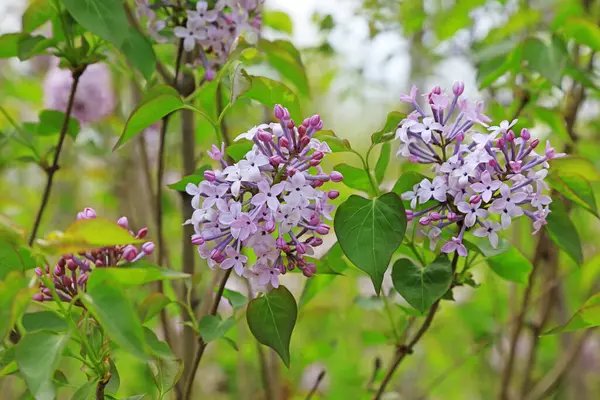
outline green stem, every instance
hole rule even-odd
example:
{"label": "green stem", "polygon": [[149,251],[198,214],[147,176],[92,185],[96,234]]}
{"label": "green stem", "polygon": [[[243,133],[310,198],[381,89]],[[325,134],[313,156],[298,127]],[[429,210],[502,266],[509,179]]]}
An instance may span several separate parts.
{"label": "green stem", "polygon": [[385,293],[381,296],[384,304],[384,308],[390,324],[393,333],[396,340],[396,344],[400,345],[401,341],[401,338],[399,333],[396,328],[393,317],[390,305],[389,306],[389,301]]}

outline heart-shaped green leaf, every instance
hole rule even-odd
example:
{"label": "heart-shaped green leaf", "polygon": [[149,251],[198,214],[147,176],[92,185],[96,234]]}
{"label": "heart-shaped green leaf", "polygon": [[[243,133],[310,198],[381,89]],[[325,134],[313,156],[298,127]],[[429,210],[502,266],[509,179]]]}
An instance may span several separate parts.
{"label": "heart-shaped green leaf", "polygon": [[297,318],[297,307],[295,299],[288,289],[283,286],[282,285],[261,297],[252,300],[248,305],[246,315],[249,328],[256,339],[261,343],[275,350],[280,356],[285,365],[289,368],[290,362],[290,351],[289,349],[291,337]]}
{"label": "heart-shaped green leaf", "polygon": [[235,321],[234,317],[223,320],[218,316],[212,315],[204,315],[199,322],[199,330],[202,337],[205,342],[209,342],[213,340],[218,339],[226,335],[229,330],[235,325]]}
{"label": "heart-shaped green leaf", "polygon": [[386,193],[378,198],[368,199],[354,195],[350,196],[337,210],[334,222],[335,233],[343,251],[351,262],[370,276],[372,280],[377,293],[380,292],[384,274],[389,264],[392,255],[402,242],[406,229],[406,216],[402,201],[396,193]]}
{"label": "heart-shaped green leaf", "polygon": [[416,265],[409,259],[400,259],[395,262],[392,271],[392,280],[395,290],[412,306],[423,313],[427,310],[449,290],[452,280],[452,266],[446,255],[441,255],[430,264],[424,267],[420,267]]}

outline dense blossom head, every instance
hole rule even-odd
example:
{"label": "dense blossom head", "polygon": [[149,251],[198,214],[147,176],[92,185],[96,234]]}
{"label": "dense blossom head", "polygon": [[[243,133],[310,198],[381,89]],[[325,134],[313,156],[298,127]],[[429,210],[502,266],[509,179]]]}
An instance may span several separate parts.
{"label": "dense blossom head", "polygon": [[313,248],[322,244],[320,236],[328,233],[330,228],[325,222],[332,219],[333,206],[328,201],[338,196],[338,191],[323,191],[318,188],[325,182],[332,180],[338,182],[343,178],[339,172],[325,173],[319,165],[324,156],[331,151],[328,145],[314,138],[314,134],[324,126],[318,115],[306,119],[297,128],[287,109],[276,104],[275,115],[279,122],[257,126],[235,138],[254,141],[252,149],[238,163],[228,163],[224,158],[224,148],[215,146],[208,152],[209,156],[220,163],[223,168],[204,172],[205,180],[198,185],[190,183],[186,188],[187,193],[193,196],[191,203],[195,210],[191,218],[185,223],[194,225],[195,233],[191,240],[197,245],[200,255],[209,261],[209,267],[218,266],[223,269],[233,268],[236,273],[256,280],[259,285],[279,286],[279,275],[298,267],[308,278],[316,272],[315,264],[305,258],[313,254]]}
{"label": "dense blossom head", "polygon": [[[109,68],[106,64],[96,63],[88,66],[80,78],[75,95],[72,111],[72,116],[82,123],[90,123],[100,121],[111,114],[115,106],[115,96],[112,84],[112,76]],[[65,112],[67,107],[73,80],[71,70],[54,67],[47,72],[44,84],[44,106],[49,109]]]}
{"label": "dense blossom head", "polygon": [[147,18],[147,26],[152,37],[159,42],[165,42],[169,40],[167,32],[171,26],[174,37],[183,41],[184,50],[196,54],[198,63],[204,66],[206,80],[212,80],[217,69],[227,61],[230,49],[235,40],[244,32],[259,32],[261,24],[261,16],[260,11],[265,0],[218,0],[214,2],[201,1],[193,2],[189,1],[177,2],[177,6],[173,2],[161,0],[136,0],[138,16]]}
{"label": "dense blossom head", "polygon": [[[483,102],[473,103],[460,97],[464,89],[463,83],[456,83],[450,96],[437,87],[424,96],[432,113],[426,113],[417,102],[417,90],[414,86],[409,94],[401,96],[401,100],[411,103],[415,110],[399,124],[395,137],[402,141],[397,154],[416,163],[431,164],[436,175],[433,179],[424,179],[403,195],[403,199],[410,200],[412,210],[407,211],[409,220],[416,220],[426,230],[432,250],[442,235],[442,229],[457,224],[456,234],[440,248],[445,253],[455,252],[466,257],[467,251],[462,242],[465,230],[472,230],[475,236],[487,237],[494,248],[498,243],[498,232],[508,228],[513,218],[525,215],[533,221],[534,234],[545,225],[551,199],[547,194],[548,187],[544,180],[548,172],[548,160],[565,155],[556,153],[548,141],[542,155],[535,153],[540,141],[533,139],[527,129],[522,129],[519,136],[511,129],[518,121],[503,121],[497,126],[489,126],[490,119],[483,113]],[[487,133],[479,133],[472,130],[475,124],[487,129]]]}
{"label": "dense blossom head", "polygon": [[[52,280],[56,291],[61,300],[69,302],[80,292],[85,292],[88,278],[95,268],[110,267],[117,267],[137,261],[153,252],[155,247],[153,242],[146,242],[138,247],[132,244],[121,246],[113,246],[72,254],[62,255],[53,267],[36,268],[35,272],[38,277]],[[34,295],[33,299],[39,301],[47,301],[52,299],[52,292],[50,288],[46,287],[43,279],[40,279],[40,292]],[[77,214],[77,220],[96,218],[96,212],[91,208],[86,208]],[[144,227],[136,233],[129,231],[134,239],[143,239],[148,233],[148,228]],[[125,229],[129,229],[127,217],[122,217],[117,220],[118,225]]]}

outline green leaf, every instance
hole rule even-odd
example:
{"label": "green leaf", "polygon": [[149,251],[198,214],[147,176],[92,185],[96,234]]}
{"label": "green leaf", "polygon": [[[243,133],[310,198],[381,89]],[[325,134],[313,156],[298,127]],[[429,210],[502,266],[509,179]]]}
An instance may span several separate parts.
{"label": "green leaf", "polygon": [[[424,179],[430,179],[424,175],[413,171],[409,171],[402,174],[392,189],[392,192],[397,194],[399,196],[408,191],[412,191],[414,186],[419,183]],[[410,201],[404,200],[403,201],[405,208],[410,208]]]}
{"label": "green leaf", "polygon": [[323,130],[315,133],[314,138],[319,140],[319,141],[327,143],[333,152],[348,152],[352,150],[350,143],[347,139],[342,139],[336,136],[334,132],[330,130]]}
{"label": "green leaf", "polygon": [[297,318],[297,306],[294,297],[285,286],[280,286],[261,297],[252,300],[248,305],[246,316],[248,325],[255,338],[261,343],[273,349],[278,353],[285,365],[289,368],[290,364],[290,351],[289,349],[291,337]]}
{"label": "green leaf", "polygon": [[11,33],[0,36],[0,58],[4,58],[17,57],[18,53],[18,42],[21,37],[21,33]]}
{"label": "green leaf", "polygon": [[441,255],[430,264],[422,268],[416,265],[410,259],[400,259],[395,262],[392,271],[392,280],[395,290],[412,306],[423,313],[427,310],[449,290],[452,280],[452,266],[446,255]]}
{"label": "green leaf", "polygon": [[494,59],[480,63],[477,74],[477,79],[479,90],[484,89],[490,86],[494,83],[507,72],[519,70],[522,58],[522,46],[518,45],[507,54]]}
{"label": "green leaf", "polygon": [[379,158],[377,163],[375,167],[375,177],[378,183],[382,183],[383,179],[384,179],[386,170],[390,160],[391,154],[391,145],[387,142],[382,145],[382,146]]}
{"label": "green leaf", "polygon": [[470,13],[473,9],[482,5],[487,1],[484,0],[463,0],[458,2],[452,7],[450,7],[443,11],[436,14],[434,25],[437,38],[441,41],[448,39],[454,35],[457,31],[468,26],[472,20]]}
{"label": "green leaf", "polygon": [[93,380],[85,383],[81,386],[78,389],[73,395],[72,400],[93,400],[95,397],[95,392],[98,382],[98,378]]}
{"label": "green leaf", "polygon": [[34,395],[37,400],[54,399],[55,395],[55,389],[52,381],[52,377],[59,363],[63,350],[69,339],[69,335],[46,331],[39,331],[25,335],[19,342],[16,348],[15,357],[17,363],[21,374],[24,378],[27,384],[29,391]]}
{"label": "green leaf", "polygon": [[343,251],[351,262],[370,276],[373,282],[376,292],[380,292],[383,276],[388,267],[392,255],[402,242],[406,229],[406,217],[402,200],[394,193],[387,193],[377,198],[369,200],[355,195],[350,196],[338,209],[335,216],[334,225],[336,235]]}
{"label": "green leaf", "polygon": [[138,313],[143,324],[147,322],[162,311],[165,307],[171,303],[171,299],[161,293],[152,293],[147,296],[138,308]]}
{"label": "green leaf", "polygon": [[282,40],[271,41],[261,40],[258,45],[259,50],[261,50],[265,53],[267,61],[285,78],[291,82],[301,95],[309,95],[309,84],[304,65],[301,60],[299,52],[291,42]]}
{"label": "green leaf", "polygon": [[227,299],[231,305],[234,311],[240,310],[248,303],[248,299],[240,293],[236,291],[225,289],[223,293],[223,297]]}
{"label": "green leaf", "polygon": [[235,325],[235,319],[232,317],[225,320],[222,320],[220,316],[210,315],[205,315],[200,319],[199,324],[199,330],[202,337],[205,342],[209,342],[220,338],[225,336],[230,329]]}
{"label": "green leaf", "polygon": [[[243,64],[239,61],[235,61],[231,64],[229,72],[230,86],[230,104],[234,104],[236,100],[250,89],[252,85],[252,78],[243,68]],[[223,109],[220,114],[222,114],[227,110]]]}
{"label": "green leaf", "polygon": [[27,332],[31,332],[41,330],[47,330],[57,332],[63,332],[67,330],[68,326],[67,322],[56,313],[51,311],[41,311],[37,312],[23,314],[22,321],[23,326]]}
{"label": "green leaf", "polygon": [[161,268],[148,262],[143,261],[139,261],[130,265],[117,267],[97,268],[90,276],[87,283],[88,289],[104,283],[104,282],[109,281],[116,283],[123,286],[134,286],[143,285],[151,282],[169,280],[188,278],[190,275],[169,269],[165,268]]}
{"label": "green leaf", "polygon": [[559,170],[551,172],[548,176],[547,179],[551,187],[566,197],[584,208],[594,215],[599,218],[595,196],[590,182],[581,175],[573,172],[563,173]]}
{"label": "green leaf", "polygon": [[120,138],[113,148],[114,151],[122,146],[145,129],[172,112],[180,109],[185,108],[185,104],[177,91],[172,87],[165,85],[159,85],[149,91],[141,102],[128,118]]}
{"label": "green leaf", "polygon": [[41,258],[36,256],[28,246],[21,245],[7,241],[3,239],[0,239],[0,279],[4,279],[10,271],[19,271],[24,272],[33,269],[38,266],[44,261]]}
{"label": "green leaf", "polygon": [[30,33],[49,21],[55,12],[52,2],[45,0],[33,0],[29,5],[22,17],[22,31]]}
{"label": "green leaf", "polygon": [[36,55],[44,54],[48,48],[56,44],[56,40],[52,38],[48,38],[41,35],[31,36],[27,34],[23,34],[18,40],[17,49],[17,55],[20,60],[24,61]]}
{"label": "green leaf", "polygon": [[291,35],[293,34],[293,24],[292,20],[288,14],[282,11],[277,11],[263,10],[261,13],[262,19],[264,26],[268,27],[277,31],[285,33]]}
{"label": "green leaf", "polygon": [[140,33],[137,29],[130,27],[127,35],[120,46],[120,50],[122,51],[127,59],[146,79],[150,79],[156,68],[156,56],[153,49],[152,44],[148,38]]}
{"label": "green leaf", "polygon": [[186,187],[188,183],[192,183],[198,186],[204,179],[204,172],[208,170],[212,170],[211,166],[207,164],[202,166],[192,174],[185,177],[179,181],[175,183],[167,185],[170,188],[182,192],[186,192]]}
{"label": "green leaf", "polygon": [[14,271],[8,273],[4,280],[0,282],[0,342],[4,340],[11,330],[20,316],[26,311],[27,307],[31,301],[31,296],[35,293],[36,289],[27,287],[27,279],[19,272]]}
{"label": "green leaf", "polygon": [[251,86],[248,91],[241,95],[241,98],[252,99],[272,109],[276,104],[280,104],[287,108],[295,121],[301,121],[302,113],[301,115],[299,100],[297,96],[289,87],[282,83],[262,76],[251,76]]}
{"label": "green leaf", "polygon": [[583,262],[583,256],[580,238],[578,233],[565,208],[563,203],[558,199],[551,204],[551,211],[546,218],[547,224],[545,227],[551,239],[558,245],[560,249],[566,253],[580,266]]}
{"label": "green leaf", "polygon": [[111,377],[109,381],[105,387],[105,392],[108,393],[116,394],[118,392],[120,385],[120,376],[116,366],[112,359],[110,361],[110,369]]}
{"label": "green leaf", "polygon": [[123,5],[120,0],[63,0],[64,6],[74,19],[87,30],[105,40],[119,47],[128,36],[129,26]]}
{"label": "green leaf", "polygon": [[563,75],[563,71],[568,59],[568,55],[563,47],[555,39],[550,46],[540,40],[534,38],[530,38],[525,41],[523,49],[523,57],[527,62],[530,69],[538,73],[544,77],[555,86],[560,87]]}
{"label": "green leaf", "polygon": [[[86,295],[83,296],[84,303],[89,310],[111,339],[115,342],[125,351],[143,360],[147,359],[142,326],[141,322],[133,307],[125,295],[125,291],[113,282],[106,282],[105,284],[88,287]],[[91,274],[94,275],[98,270]]]}
{"label": "green leaf", "polygon": [[345,258],[344,259],[344,254],[339,243],[335,243],[331,248],[326,255],[321,258],[316,264],[317,268],[317,274],[342,275],[342,272],[348,268],[348,264]]}
{"label": "green leaf", "polygon": [[76,221],[63,233],[56,233],[49,235],[46,239],[37,241],[48,252],[59,254],[67,254],[110,246],[143,243],[144,241],[140,239],[136,239],[130,234],[128,230],[121,227],[114,222],[103,218],[97,218],[93,219],[85,219]]}
{"label": "green leaf", "polygon": [[[65,117],[65,113],[57,110],[42,110],[39,115],[39,122],[37,125],[35,134],[43,136],[57,134],[61,132]],[[77,137],[80,128],[78,120],[70,116],[67,128],[67,134],[73,138]]]}
{"label": "green leaf", "polygon": [[359,190],[365,192],[370,196],[374,196],[375,194],[371,185],[369,177],[366,172],[362,169],[350,166],[344,163],[335,166],[334,169],[339,172],[344,176],[344,180],[342,182],[347,186],[352,189]]}
{"label": "green leaf", "polygon": [[182,375],[184,367],[183,361],[163,358],[150,361],[149,364],[155,383],[159,391],[161,398],[173,388]]}
{"label": "green leaf", "polygon": [[150,329],[146,327],[143,327],[144,337],[146,343],[153,354],[161,358],[172,359],[176,358],[173,353],[172,350],[166,342],[159,340],[155,333]]}
{"label": "green leaf", "polygon": [[300,297],[299,303],[299,307],[302,308],[320,292],[329,286],[333,281],[335,279],[335,275],[324,275],[318,274],[306,280],[303,291]]}
{"label": "green leaf", "polygon": [[555,133],[559,135],[561,139],[569,142],[573,142],[567,131],[564,120],[561,115],[560,111],[552,110],[546,108],[540,107],[536,107],[533,111],[534,118],[540,121],[551,129],[553,133]]}
{"label": "green leaf", "polygon": [[245,157],[247,153],[251,150],[253,146],[253,142],[247,141],[236,143],[231,145],[226,148],[226,153],[234,162],[238,162]]}
{"label": "green leaf", "polygon": [[384,126],[380,129],[372,134],[371,139],[373,145],[381,143],[388,141],[393,140],[395,136],[395,132],[399,123],[407,116],[400,112],[394,111],[389,113],[388,114]]}
{"label": "green leaf", "polygon": [[564,174],[570,174],[575,173],[584,176],[588,181],[593,182],[600,181],[600,175],[593,163],[591,163],[588,159],[578,156],[571,156],[570,155],[555,159],[550,161],[551,169],[559,171]]}
{"label": "green leaf", "polygon": [[565,325],[555,328],[544,334],[553,334],[572,331],[599,326],[600,326],[600,293],[596,293],[586,301],[583,305]]}
{"label": "green leaf", "polygon": [[575,40],[578,43],[588,46],[592,51],[596,51],[600,50],[600,28],[595,24],[584,18],[576,17],[569,17],[564,23],[561,30],[567,38]]}
{"label": "green leaf", "polygon": [[533,268],[531,263],[526,257],[522,255],[520,251],[511,245],[507,251],[492,256],[488,256],[486,260],[491,269],[500,277],[507,280],[523,284],[527,284],[531,272]]}

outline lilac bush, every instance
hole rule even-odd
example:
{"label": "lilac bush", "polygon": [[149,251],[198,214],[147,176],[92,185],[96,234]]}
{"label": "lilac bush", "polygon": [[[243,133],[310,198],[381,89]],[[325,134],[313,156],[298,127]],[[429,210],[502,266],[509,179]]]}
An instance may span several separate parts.
{"label": "lilac bush", "polygon": [[[441,251],[466,256],[467,250],[463,243],[463,236],[467,230],[472,230],[475,236],[487,237],[494,248],[498,246],[498,232],[510,227],[512,219],[524,215],[532,219],[534,235],[544,226],[552,200],[548,194],[548,186],[545,181],[549,166],[548,161],[565,155],[556,152],[548,140],[543,155],[536,153],[539,139],[532,139],[529,131],[524,127],[518,136],[511,129],[518,121],[503,121],[497,126],[489,126],[490,120],[483,112],[483,102],[474,103],[461,97],[465,86],[458,81],[453,87],[451,96],[437,87],[424,95],[432,114],[427,114],[417,102],[417,87],[412,87],[410,94],[402,95],[401,100],[412,104],[414,110],[400,124],[395,135],[401,144],[397,155],[419,164],[431,164],[435,177],[431,179],[424,179],[402,195],[402,199],[410,201],[411,210],[406,211],[409,220],[417,220],[426,232],[433,251],[445,230],[457,223],[459,232],[441,247]],[[482,132],[474,130],[475,125],[487,130]]]}
{"label": "lilac bush", "polygon": [[254,280],[260,285],[279,286],[279,275],[298,268],[307,278],[317,272],[315,265],[305,257],[313,254],[313,249],[324,243],[320,236],[329,233],[330,227],[325,222],[332,219],[333,206],[328,201],[340,195],[336,190],[324,191],[317,189],[328,181],[340,182],[344,177],[337,171],[327,173],[319,166],[326,154],[331,152],[328,144],[313,137],[315,133],[322,129],[323,123],[318,114],[306,119],[297,128],[286,108],[276,104],[274,111],[279,122],[259,125],[238,136],[235,140],[245,139],[253,141],[253,148],[238,163],[226,162],[224,148],[215,146],[207,153],[212,159],[221,163],[222,169],[209,170],[204,173],[205,180],[198,185],[189,182],[186,188],[187,193],[193,196],[191,202],[195,211],[186,224],[193,224],[196,233],[191,239],[198,248],[201,257],[207,259],[211,268],[233,269],[237,274]]}

